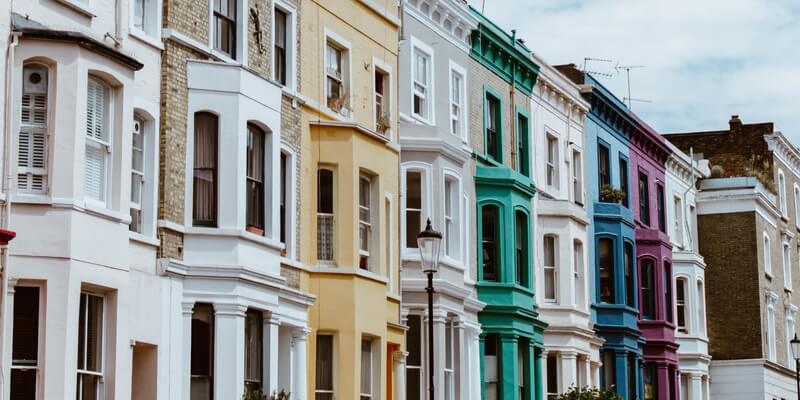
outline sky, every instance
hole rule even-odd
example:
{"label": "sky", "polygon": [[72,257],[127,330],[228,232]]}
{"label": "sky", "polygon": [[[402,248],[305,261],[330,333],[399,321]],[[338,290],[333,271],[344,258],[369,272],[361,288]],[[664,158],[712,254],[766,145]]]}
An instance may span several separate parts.
{"label": "sky", "polygon": [[[484,14],[506,30],[514,29],[532,51],[552,65],[571,63],[582,65],[585,57],[610,60],[612,62],[588,61],[586,69],[613,75],[595,77],[620,98],[628,96],[625,70],[617,72],[616,66],[645,66],[630,70],[631,97],[648,101],[632,101],[632,110],[661,133],[704,130],[726,129],[731,115],[738,114],[744,123],[773,121],[776,128],[800,147],[800,7],[799,0],[485,0]],[[479,11],[484,0],[468,0]]]}

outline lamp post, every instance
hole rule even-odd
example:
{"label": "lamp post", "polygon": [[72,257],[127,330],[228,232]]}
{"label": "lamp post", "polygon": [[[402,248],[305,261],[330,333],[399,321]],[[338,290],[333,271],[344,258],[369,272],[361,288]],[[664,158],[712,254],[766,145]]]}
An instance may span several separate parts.
{"label": "lamp post", "polygon": [[795,369],[796,375],[796,380],[798,397],[800,400],[800,339],[798,339],[796,332],[793,339],[790,342],[790,346],[793,357],[796,363]]}
{"label": "lamp post", "polygon": [[442,236],[440,232],[433,230],[430,219],[427,219],[426,229],[417,235],[418,246],[420,253],[421,267],[423,272],[427,274],[427,283],[426,291],[428,295],[428,354],[429,388],[429,400],[434,400],[434,386],[433,325],[433,274],[438,272],[438,266]]}

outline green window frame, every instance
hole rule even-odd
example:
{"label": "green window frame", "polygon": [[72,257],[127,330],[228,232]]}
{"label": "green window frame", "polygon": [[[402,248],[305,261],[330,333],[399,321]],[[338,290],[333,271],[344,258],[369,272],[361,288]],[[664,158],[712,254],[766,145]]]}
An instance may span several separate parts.
{"label": "green window frame", "polygon": [[516,107],[516,143],[517,147],[516,162],[516,170],[526,177],[530,177],[530,138],[530,117],[528,112],[520,107]]}
{"label": "green window frame", "polygon": [[484,113],[484,152],[489,159],[499,163],[503,163],[502,156],[503,152],[502,145],[503,130],[502,111],[503,107],[501,95],[489,86],[484,86],[484,95],[483,99]]}
{"label": "green window frame", "polygon": [[531,225],[528,222],[529,218],[527,212],[522,209],[516,209],[514,214],[515,222],[515,239],[514,243],[515,263],[515,283],[526,288],[529,287],[530,265],[530,259],[529,252],[530,244],[529,240],[530,234],[529,230]]}

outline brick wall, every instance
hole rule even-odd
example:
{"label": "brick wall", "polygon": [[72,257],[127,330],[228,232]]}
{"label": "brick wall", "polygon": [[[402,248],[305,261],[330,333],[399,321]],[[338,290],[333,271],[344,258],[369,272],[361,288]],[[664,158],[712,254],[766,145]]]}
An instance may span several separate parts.
{"label": "brick wall", "polygon": [[759,285],[759,265],[757,244],[761,239],[761,234],[757,232],[755,212],[702,215],[698,216],[698,229],[700,252],[704,257],[707,264],[705,274],[709,352],[714,360],[758,358],[762,357],[762,347],[761,324],[755,322],[762,320],[761,315],[762,294]]}

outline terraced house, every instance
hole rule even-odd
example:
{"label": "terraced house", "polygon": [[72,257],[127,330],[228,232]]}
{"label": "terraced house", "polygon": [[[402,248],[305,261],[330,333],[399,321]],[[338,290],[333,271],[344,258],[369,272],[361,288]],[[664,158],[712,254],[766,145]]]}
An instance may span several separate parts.
{"label": "terraced house", "polygon": [[633,208],[637,205],[632,200],[630,142],[635,123],[624,104],[590,75],[586,74],[572,64],[556,67],[579,86],[582,94],[591,106],[584,128],[586,148],[591,149],[587,154],[586,164],[590,166],[592,172],[587,174],[587,206],[590,219],[589,237],[595,244],[589,248],[592,318],[596,332],[604,341],[600,355],[602,364],[596,380],[602,388],[614,387],[617,393],[626,400],[642,398],[644,390],[642,383],[643,339],[637,322],[640,307],[638,269],[636,258],[635,226]]}
{"label": "terraced house", "polygon": [[[196,1],[190,7],[180,0],[164,0],[161,30],[163,45],[160,139],[158,235],[160,239],[159,272],[167,277],[162,287],[159,323],[170,350],[160,353],[159,382],[165,382],[163,398],[234,399],[259,390],[269,394],[284,389],[299,399],[306,396],[309,319],[308,310],[314,299],[301,277],[299,239],[311,233],[298,231],[301,152],[300,112],[297,92],[300,88],[300,5],[293,1],[230,0]],[[144,1],[145,10],[161,10],[157,1]]]}
{"label": "terraced house", "polygon": [[473,9],[479,25],[471,36],[470,85],[470,139],[477,161],[474,173],[477,209],[478,298],[487,305],[479,314],[482,331],[480,344],[482,357],[481,372],[484,399],[542,399],[544,394],[542,380],[542,336],[546,325],[539,318],[535,296],[533,237],[532,199],[536,191],[532,178],[530,138],[530,97],[540,68],[532,61],[530,50],[512,34],[505,32]]}
{"label": "terraced house", "polygon": [[[472,78],[469,69],[470,36],[478,21],[463,1],[429,1],[409,0],[403,2],[403,36],[401,40],[399,67],[399,136],[401,148],[401,221],[400,252],[402,263],[402,308],[408,355],[406,362],[406,399],[428,399],[428,373],[433,367],[435,399],[481,399],[478,313],[485,305],[477,299],[474,229],[475,213],[475,195],[472,174],[474,163],[470,155],[468,83]],[[427,280],[421,268],[416,236],[424,227],[427,219],[444,234],[439,272],[434,277],[434,321],[428,321]],[[433,324],[434,352],[434,366],[427,365],[427,324]]]}
{"label": "terraced house", "polygon": [[399,249],[399,179],[400,149],[398,145],[398,38],[400,19],[397,5],[386,0],[381,2],[345,0],[321,1],[308,0],[301,3],[302,62],[298,63],[301,82],[302,115],[300,124],[302,133],[301,175],[308,178],[302,182],[300,226],[303,242],[300,253],[309,290],[317,299],[309,314],[310,335],[308,381],[308,395],[318,399],[402,399],[405,386],[404,328],[400,320]]}
{"label": "terraced house", "polygon": [[594,332],[591,319],[589,288],[588,237],[589,216],[587,210],[584,161],[588,155],[583,129],[589,105],[580,93],[578,86],[534,54],[533,60],[541,67],[533,92],[531,109],[533,170],[538,189],[534,202],[536,226],[536,289],[541,319],[549,324],[544,334],[545,358],[543,365],[547,396],[555,396],[572,388],[597,386],[596,373],[600,366],[599,350],[603,342]]}
{"label": "terraced house", "polygon": [[[158,355],[168,350],[158,325],[146,322],[160,317],[161,286],[165,281],[157,269],[156,200],[158,161],[160,56],[158,8],[149,7],[145,16],[133,12],[133,2],[54,1],[50,2],[5,2],[0,13],[0,34],[3,47],[3,140],[2,227],[19,233],[13,247],[3,251],[2,311],[2,397],[32,399],[57,398],[154,398],[168,386],[156,384]],[[4,230],[0,242],[7,243],[9,237]]]}
{"label": "terraced house", "polygon": [[[698,157],[708,159],[711,166],[710,177],[701,181],[697,202],[699,249],[707,264],[705,274],[710,365],[710,397],[730,399],[775,398],[792,398],[795,394],[793,373],[794,361],[789,344],[797,331],[798,287],[797,266],[798,260],[798,206],[800,197],[800,151],[769,123],[744,123],[735,115],[730,118],[728,129],[710,131],[668,134],[666,138],[685,152],[691,151]],[[731,235],[731,227],[736,227],[737,235]]]}

